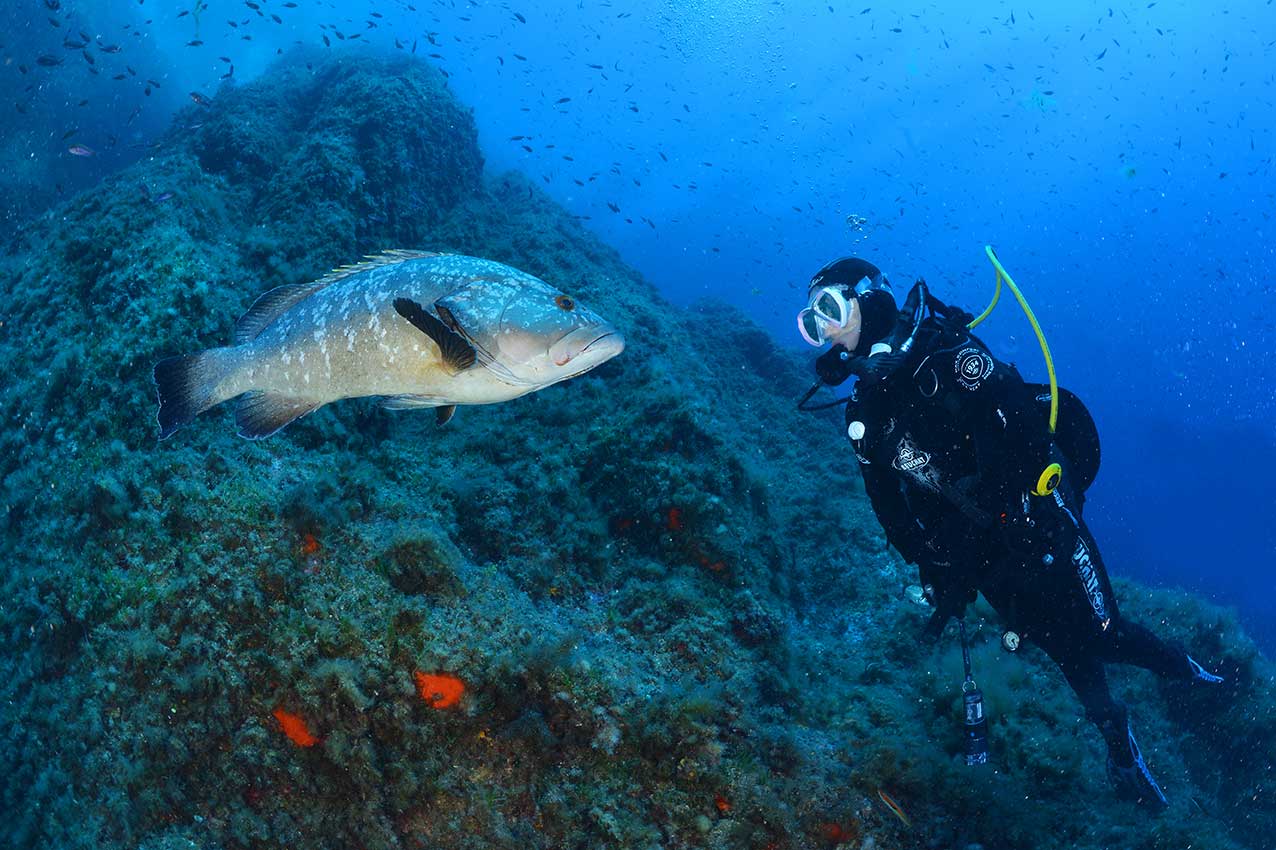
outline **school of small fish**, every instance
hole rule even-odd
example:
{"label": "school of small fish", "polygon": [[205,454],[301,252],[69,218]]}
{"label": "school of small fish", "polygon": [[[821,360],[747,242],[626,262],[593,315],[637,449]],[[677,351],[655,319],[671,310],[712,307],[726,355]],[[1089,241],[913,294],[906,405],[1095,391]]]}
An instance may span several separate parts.
{"label": "school of small fish", "polygon": [[[281,42],[277,33],[297,34],[296,41],[334,48],[344,45],[379,45],[428,58],[447,80],[459,65],[468,73],[486,62],[505,70],[508,61],[531,81],[540,62],[561,63],[565,59],[514,50],[519,30],[551,17],[551,8],[513,9],[506,3],[483,18],[481,7],[405,2],[391,10],[370,2],[361,12],[352,3],[344,13],[312,1],[244,0],[213,13],[205,0],[196,0],[174,17],[189,37],[173,46],[193,51],[220,71],[209,76],[209,87],[235,78],[236,56],[224,45],[237,43],[252,51],[257,41]],[[141,114],[146,98],[161,88],[159,72],[148,76],[129,64],[133,45],[148,40],[153,19],[121,25],[117,34],[91,33],[80,28],[73,9],[59,0],[41,0],[50,27],[59,33],[64,53],[40,51],[26,57],[0,41],[0,48],[21,74],[60,73],[75,64],[86,73],[124,83],[136,104],[128,114],[127,127]],[[530,128],[508,136],[547,184],[568,180],[572,186],[610,193],[621,183],[640,189],[647,181],[664,178],[669,188],[694,196],[702,188],[694,174],[715,171],[715,183],[731,180],[738,170],[698,157],[677,159],[677,173],[656,166],[672,163],[659,142],[646,151],[631,143],[624,148],[638,156],[580,167],[576,156]],[[681,114],[688,123],[696,121],[697,91],[667,88],[658,104],[643,103],[634,93],[643,87],[642,74],[584,46],[568,48],[567,59],[580,63],[580,82],[572,92],[538,90],[520,109],[531,116],[541,109],[561,114],[594,109],[601,89],[608,88],[613,99],[607,108],[634,116],[637,130],[643,116]],[[826,4],[832,24],[879,41],[920,32],[936,50],[952,50],[948,35],[919,15],[907,16],[887,7],[848,8]],[[1085,50],[1082,61],[1100,68],[1130,48],[1104,26],[1130,17],[1130,10],[1098,9],[1092,25],[1075,34],[1075,43]],[[750,214],[761,219],[775,218],[780,208],[823,226],[830,199],[812,199],[810,186],[798,186],[802,199],[785,207],[753,203]],[[657,230],[657,216],[672,224],[683,223],[676,215],[636,212],[630,202],[604,197],[597,204],[623,223]],[[853,50],[833,73],[851,86],[875,83],[870,54]],[[871,226],[890,229],[905,214],[910,194],[901,190],[892,200],[883,199]],[[90,159],[119,145],[118,137],[104,134],[62,149],[75,158]],[[988,18],[984,31],[1037,25],[1032,9],[1013,10]],[[991,85],[1009,83],[1009,97],[1018,95],[1013,79],[1022,72],[1011,63],[980,62]],[[1041,108],[1056,98],[1058,89],[1039,71],[1027,101]],[[635,13],[613,10],[605,3],[585,31],[599,31],[608,18],[623,22]],[[772,128],[761,116],[748,137],[731,140],[742,147],[757,145]],[[1158,1],[1146,2],[1147,31],[1167,39],[1175,33],[1155,24]],[[43,90],[37,79],[13,108],[24,115]],[[211,104],[211,94],[192,90],[189,99],[200,108]],[[922,186],[883,169],[884,176],[898,176],[915,197],[925,192]],[[789,242],[778,231],[773,254],[784,256]],[[756,257],[761,270],[775,268],[775,258]],[[855,216],[853,230],[865,232],[869,219]],[[155,143],[135,142],[130,147],[147,150]],[[711,255],[722,253],[718,243],[704,249]],[[63,141],[83,128],[70,127]],[[1270,168],[1273,157],[1267,156],[1260,167]],[[723,236],[721,228],[712,234],[715,242]],[[895,149],[902,160],[908,152]]]}

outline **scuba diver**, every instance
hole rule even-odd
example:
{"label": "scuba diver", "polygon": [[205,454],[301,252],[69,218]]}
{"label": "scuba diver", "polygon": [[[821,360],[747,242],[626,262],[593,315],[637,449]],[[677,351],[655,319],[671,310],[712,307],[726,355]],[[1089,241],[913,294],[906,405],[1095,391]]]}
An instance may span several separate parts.
{"label": "scuba diver", "polygon": [[[1139,751],[1125,707],[1109,693],[1104,664],[1135,664],[1168,679],[1221,683],[1182,650],[1121,615],[1096,543],[1081,516],[1085,492],[1099,470],[1099,445],[1095,426],[1082,401],[1056,384],[1047,346],[1025,301],[989,248],[988,255],[998,270],[998,297],[1004,277],[1038,332],[1052,380],[1049,385],[1026,383],[1012,364],[1001,361],[969,330],[990,313],[997,298],[978,319],[935,298],[919,279],[900,310],[884,273],[858,257],[838,259],[818,271],[810,281],[807,306],[798,315],[799,331],[809,345],[832,347],[815,361],[819,381],[798,404],[805,411],[846,403],[845,422],[869,499],[889,541],[906,560],[917,565],[924,594],[935,610],[923,634],[933,641],[981,592],[1006,623],[1003,645],[1012,652],[1025,639],[1040,647],[1058,666],[1107,744],[1107,771],[1119,795],[1161,810],[1168,802]],[[858,378],[850,395],[830,404],[808,405],[821,386],[837,386],[852,376]]]}

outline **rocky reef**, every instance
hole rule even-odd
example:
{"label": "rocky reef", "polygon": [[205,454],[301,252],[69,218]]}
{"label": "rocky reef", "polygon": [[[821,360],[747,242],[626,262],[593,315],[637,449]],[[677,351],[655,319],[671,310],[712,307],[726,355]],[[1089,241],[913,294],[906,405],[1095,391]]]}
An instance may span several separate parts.
{"label": "rocky reef", "polygon": [[[1170,813],[1155,818],[1111,797],[1100,744],[1058,673],[1039,652],[1002,653],[994,618],[974,635],[975,666],[991,712],[992,765],[969,769],[960,762],[960,656],[954,640],[927,647],[917,639],[927,613],[900,592],[916,577],[883,542],[835,417],[794,412],[808,369],[727,304],[680,311],[522,176],[485,174],[472,118],[428,65],[400,59],[336,59],[294,55],[262,79],[184,110],[152,155],[40,217],[11,240],[3,260],[0,535],[0,846],[27,848],[768,848],[1260,848],[1276,833],[1274,669],[1226,613],[1182,594],[1121,584],[1126,612],[1191,645],[1230,685],[1205,695],[1134,671],[1113,673],[1118,694],[1131,704],[1144,750],[1173,799]],[[451,424],[357,400],[331,405],[265,442],[239,440],[224,408],[159,444],[149,369],[162,356],[226,343],[234,319],[266,288],[309,279],[370,252],[396,246],[477,254],[526,269],[584,300],[626,332],[628,351],[586,376],[504,405],[462,408]]]}

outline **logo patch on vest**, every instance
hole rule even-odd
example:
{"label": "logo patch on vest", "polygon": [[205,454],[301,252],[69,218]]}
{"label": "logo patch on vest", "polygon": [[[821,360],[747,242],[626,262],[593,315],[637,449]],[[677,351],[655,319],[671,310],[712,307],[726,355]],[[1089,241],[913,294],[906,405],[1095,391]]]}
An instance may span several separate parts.
{"label": "logo patch on vest", "polygon": [[899,471],[910,472],[920,469],[929,463],[930,455],[913,445],[912,441],[906,437],[899,444],[897,456],[892,463],[893,467]]}
{"label": "logo patch on vest", "polygon": [[994,366],[992,358],[985,352],[977,348],[970,347],[962,350],[956,357],[954,367],[958,383],[966,389],[972,391],[978,389],[982,382],[992,373]]}

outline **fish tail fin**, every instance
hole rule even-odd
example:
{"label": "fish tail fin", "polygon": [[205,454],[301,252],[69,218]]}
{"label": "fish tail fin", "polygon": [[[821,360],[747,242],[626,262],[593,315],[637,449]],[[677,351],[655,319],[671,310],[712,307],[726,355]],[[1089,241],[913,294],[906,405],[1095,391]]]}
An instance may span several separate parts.
{"label": "fish tail fin", "polygon": [[231,396],[219,396],[219,386],[230,371],[233,364],[229,356],[230,349],[220,348],[189,355],[181,355],[165,358],[156,363],[153,373],[159,404],[157,417],[160,428],[160,440],[166,439],[179,429],[191,423],[198,414],[225,400]]}

